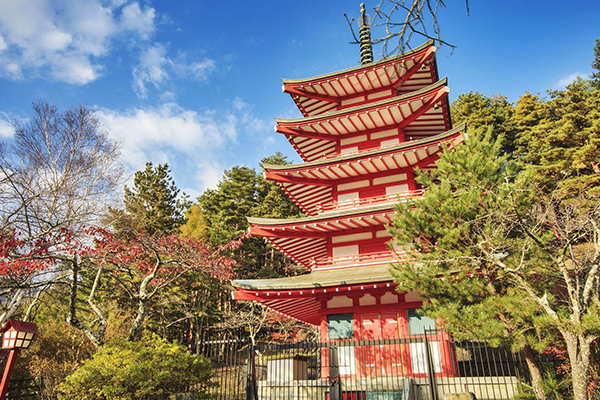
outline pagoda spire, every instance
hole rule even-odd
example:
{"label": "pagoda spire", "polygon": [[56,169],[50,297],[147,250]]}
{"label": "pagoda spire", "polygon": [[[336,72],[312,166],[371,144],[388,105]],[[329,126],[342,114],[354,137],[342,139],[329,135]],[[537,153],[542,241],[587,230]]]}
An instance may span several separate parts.
{"label": "pagoda spire", "polygon": [[373,62],[373,56],[371,36],[370,32],[370,28],[367,23],[368,18],[365,12],[365,4],[361,2],[361,12],[359,33],[360,35],[360,44],[361,64],[367,64]]}

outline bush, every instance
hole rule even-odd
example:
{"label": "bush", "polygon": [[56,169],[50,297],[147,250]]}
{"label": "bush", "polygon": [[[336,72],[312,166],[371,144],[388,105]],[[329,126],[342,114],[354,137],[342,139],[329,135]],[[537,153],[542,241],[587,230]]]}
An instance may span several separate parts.
{"label": "bush", "polygon": [[210,383],[212,371],[208,360],[190,353],[184,346],[162,339],[155,335],[149,335],[136,342],[120,342],[113,345],[106,345],[100,348],[93,358],[84,363],[75,373],[67,377],[66,381],[57,387],[58,398],[62,400],[107,400],[153,400],[166,399],[174,393],[189,392],[201,398]]}
{"label": "bush", "polygon": [[73,373],[94,353],[95,349],[82,332],[60,321],[49,321],[40,325],[41,334],[37,335],[31,346],[27,351],[21,352],[17,362],[14,376],[31,377],[35,378],[37,382],[41,384],[40,398],[44,400],[56,400],[55,388],[58,384],[64,381],[67,376]]}

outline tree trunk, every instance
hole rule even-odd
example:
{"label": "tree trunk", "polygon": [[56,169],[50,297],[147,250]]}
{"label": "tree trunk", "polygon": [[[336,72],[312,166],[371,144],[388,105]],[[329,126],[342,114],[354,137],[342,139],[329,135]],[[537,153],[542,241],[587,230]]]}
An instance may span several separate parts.
{"label": "tree trunk", "polygon": [[588,400],[588,395],[587,389],[588,383],[588,374],[590,355],[590,347],[586,337],[583,335],[577,335],[570,333],[572,334],[562,334],[565,340],[570,363],[571,365],[571,371],[573,391],[573,400]]}
{"label": "tree trunk", "polygon": [[535,355],[533,351],[530,346],[527,345],[523,348],[522,353],[524,356],[530,373],[532,386],[535,396],[537,400],[545,400],[546,398],[543,387],[542,382],[542,374],[538,364],[535,358]]}
{"label": "tree trunk", "polygon": [[70,285],[69,308],[69,312],[65,322],[85,333],[95,347],[97,348],[104,345],[103,338],[96,333],[92,328],[77,318],[76,310],[76,305],[78,289],[78,279],[79,265],[77,259],[74,258],[67,262],[71,263],[72,269],[72,280]]}
{"label": "tree trunk", "polygon": [[145,318],[147,310],[145,300],[143,297],[138,300],[138,310],[137,315],[131,326],[127,339],[129,341],[134,341],[138,333]]}

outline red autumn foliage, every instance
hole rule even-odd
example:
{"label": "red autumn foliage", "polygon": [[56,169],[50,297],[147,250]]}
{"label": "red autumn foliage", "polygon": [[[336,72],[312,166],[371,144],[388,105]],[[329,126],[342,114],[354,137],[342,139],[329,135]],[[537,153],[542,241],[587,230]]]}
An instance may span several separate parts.
{"label": "red autumn foliage", "polygon": [[[204,243],[193,238],[173,234],[166,236],[153,236],[142,234],[132,237],[122,237],[102,228],[93,227],[85,229],[87,233],[95,238],[95,245],[86,252],[86,256],[91,258],[101,265],[114,267],[113,272],[117,274],[126,270],[130,271],[133,268],[144,276],[155,274],[154,283],[170,281],[188,271],[195,271],[205,273],[214,278],[221,280],[232,279],[235,261],[222,255],[224,249],[214,249],[209,247]],[[228,244],[228,248],[236,245]]]}
{"label": "red autumn foliage", "polygon": [[24,238],[14,230],[0,233],[0,277],[9,278],[16,278],[22,276],[26,276],[36,272],[48,270],[54,266],[61,257],[72,255],[83,251],[87,248],[76,239],[71,231],[61,228],[55,231],[49,232],[34,238]]}

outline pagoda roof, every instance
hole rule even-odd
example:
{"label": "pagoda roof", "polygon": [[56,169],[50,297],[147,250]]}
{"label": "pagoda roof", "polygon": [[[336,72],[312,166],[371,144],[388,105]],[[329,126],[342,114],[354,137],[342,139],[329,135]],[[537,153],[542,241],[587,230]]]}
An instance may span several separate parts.
{"label": "pagoda roof", "polygon": [[321,295],[329,293],[347,293],[395,286],[388,270],[389,265],[377,265],[379,266],[359,267],[337,270],[316,270],[308,274],[290,277],[273,279],[239,280],[232,281],[233,286],[238,290],[232,293],[234,300],[247,300],[256,302],[295,319],[314,325],[320,325]]}
{"label": "pagoda roof", "polygon": [[277,165],[263,164],[265,178],[276,181],[289,196],[309,215],[317,215],[319,204],[332,201],[332,190],[334,185],[356,182],[366,179],[370,174],[374,174],[378,177],[399,174],[411,171],[417,167],[423,168],[435,162],[443,148],[441,144],[448,141],[451,147],[462,142],[466,124],[462,124],[453,129],[434,136],[359,153],[346,155],[334,158],[316,160],[300,164]]}
{"label": "pagoda roof", "polygon": [[288,219],[275,219],[247,218],[251,226],[249,230],[251,234],[263,237],[270,241],[273,245],[306,268],[311,269],[313,259],[319,259],[327,256],[327,239],[332,233],[345,232],[349,235],[371,230],[375,227],[391,223],[395,212],[393,203],[372,206],[300,218]]}
{"label": "pagoda roof", "polygon": [[283,85],[283,91],[290,94],[304,116],[316,115],[325,113],[355,102],[357,97],[365,93],[370,99],[387,95],[383,91],[393,89],[393,95],[417,90],[434,82],[438,79],[435,57],[436,48],[431,40],[421,46],[394,57],[327,74],[304,79],[282,79]]}
{"label": "pagoda roof", "polygon": [[405,137],[409,139],[418,139],[436,134],[450,129],[449,110],[447,101],[441,101],[446,98],[449,91],[447,84],[447,77],[433,84],[416,91],[390,98],[324,114],[297,119],[282,119],[276,118],[276,132],[284,133],[304,161],[311,161],[321,158],[331,157],[337,155],[337,147],[339,139],[362,138],[367,142],[367,134],[388,131],[392,129],[402,129]]}

